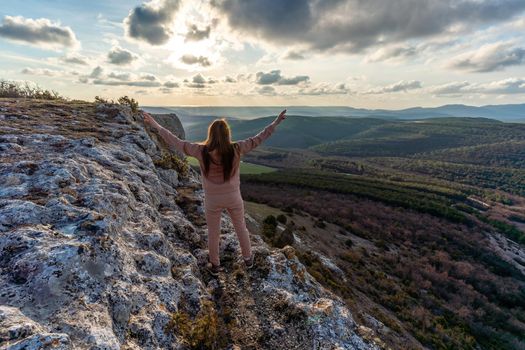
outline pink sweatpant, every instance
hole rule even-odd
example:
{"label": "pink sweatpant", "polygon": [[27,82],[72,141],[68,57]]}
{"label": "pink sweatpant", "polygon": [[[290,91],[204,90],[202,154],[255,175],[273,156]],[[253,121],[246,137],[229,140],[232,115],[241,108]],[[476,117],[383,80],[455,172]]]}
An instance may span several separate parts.
{"label": "pink sweatpant", "polygon": [[205,214],[208,230],[208,239],[209,259],[215,266],[220,264],[219,256],[220,226],[221,214],[224,208],[226,209],[231,218],[240,245],[242,256],[248,259],[251,255],[251,245],[248,230],[246,226],[244,214],[244,204],[241,195],[240,188],[238,191],[221,194],[205,194],[204,202],[205,210]]}

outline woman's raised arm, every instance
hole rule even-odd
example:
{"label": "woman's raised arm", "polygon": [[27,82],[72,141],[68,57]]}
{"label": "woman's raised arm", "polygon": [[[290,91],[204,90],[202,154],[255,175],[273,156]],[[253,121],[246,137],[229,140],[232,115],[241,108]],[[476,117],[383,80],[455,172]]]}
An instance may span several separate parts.
{"label": "woman's raised arm", "polygon": [[187,155],[199,158],[201,149],[199,144],[190,142],[186,140],[182,140],[165,128],[155,121],[153,117],[147,112],[142,112],[144,119],[144,123],[156,129],[159,133],[159,134],[168,145],[176,148],[180,152]]}
{"label": "woman's raised arm", "polygon": [[286,110],[283,110],[275,120],[267,126],[260,132],[256,135],[239,141],[236,143],[239,145],[241,156],[249,152],[255,148],[259,145],[265,140],[274,132],[275,128],[280,122],[286,118]]}

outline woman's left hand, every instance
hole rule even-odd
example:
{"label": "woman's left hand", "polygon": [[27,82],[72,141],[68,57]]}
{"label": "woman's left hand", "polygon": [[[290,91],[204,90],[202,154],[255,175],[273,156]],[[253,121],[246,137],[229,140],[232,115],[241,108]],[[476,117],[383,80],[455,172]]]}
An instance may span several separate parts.
{"label": "woman's left hand", "polygon": [[156,127],[157,123],[154,119],[150,114],[146,112],[142,112],[143,118],[143,120],[146,125],[150,125],[152,127]]}

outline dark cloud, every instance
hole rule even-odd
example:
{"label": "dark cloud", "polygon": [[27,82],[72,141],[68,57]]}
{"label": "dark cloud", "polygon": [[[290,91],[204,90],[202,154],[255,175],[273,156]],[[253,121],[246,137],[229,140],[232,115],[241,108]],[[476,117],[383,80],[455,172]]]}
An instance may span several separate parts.
{"label": "dark cloud", "polygon": [[378,94],[398,92],[406,92],[410,90],[419,89],[423,87],[420,81],[413,80],[411,81],[402,81],[386,86],[379,88],[369,90],[363,93],[368,94]]}
{"label": "dark cloud", "polygon": [[516,65],[520,65],[525,63],[525,48],[515,47],[509,43],[496,43],[494,44],[484,45],[477,50],[472,52],[468,52],[455,57],[449,62],[448,66],[457,69],[475,72],[490,72],[504,69],[506,67]]}
{"label": "dark cloud", "polygon": [[233,78],[229,76],[227,76],[224,78],[224,82],[227,83],[236,83],[237,81]]}
{"label": "dark cloud", "polygon": [[273,84],[277,82],[281,79],[280,70],[274,70],[267,73],[260,72],[256,73],[256,82],[257,84],[266,85]]}
{"label": "dark cloud", "polygon": [[283,77],[280,70],[273,70],[267,73],[261,72],[256,73],[256,83],[262,85],[269,85],[273,84],[280,85],[296,85],[302,82],[306,82],[310,81],[308,76]]}
{"label": "dark cloud", "polygon": [[199,41],[204,39],[209,38],[211,30],[211,26],[207,26],[203,29],[199,29],[194,23],[193,25],[189,26],[188,31],[186,35],[186,41]]}
{"label": "dark cloud", "polygon": [[211,65],[211,63],[207,57],[203,56],[196,56],[189,54],[181,56],[181,61],[187,64],[191,65],[196,64],[206,67]]}
{"label": "dark cloud", "polygon": [[108,53],[107,58],[108,56],[108,62],[117,65],[126,65],[131,63],[138,58],[137,57],[137,56],[131,52],[125,49],[118,47],[113,47]]}
{"label": "dark cloud", "polygon": [[27,19],[20,16],[13,17],[11,16],[5,16],[3,22],[0,26],[0,36],[9,39],[37,45],[41,44],[50,46],[71,47],[78,45],[78,42],[73,31],[68,27],[63,27],[56,23],[52,22],[48,19],[43,18],[34,20],[35,19]]}
{"label": "dark cloud", "polygon": [[170,38],[173,33],[170,28],[170,24],[174,21],[175,17],[180,5],[180,0],[163,0],[157,3],[152,1],[141,5],[132,9],[124,22],[126,28],[126,32],[129,37],[139,40],[145,41],[152,45],[161,45],[166,43]]}
{"label": "dark cloud", "polygon": [[450,31],[455,27],[463,27],[467,30],[473,30],[483,25],[506,20],[519,14],[525,10],[525,1],[521,0],[378,0],[302,0],[293,1],[271,0],[217,0],[212,3],[224,13],[233,29],[259,37],[271,42],[282,44],[307,44],[311,49],[322,50],[331,49],[352,52],[356,52],[375,45],[399,42],[409,39],[441,34]]}

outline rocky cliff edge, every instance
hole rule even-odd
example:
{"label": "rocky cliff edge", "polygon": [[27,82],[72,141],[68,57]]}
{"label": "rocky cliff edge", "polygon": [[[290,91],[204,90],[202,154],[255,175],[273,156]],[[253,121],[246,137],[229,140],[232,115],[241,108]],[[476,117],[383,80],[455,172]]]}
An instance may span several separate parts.
{"label": "rocky cliff edge", "polygon": [[[221,260],[226,270],[219,278],[212,278],[203,267],[207,257],[207,235],[202,205],[203,195],[198,174],[165,146],[151,130],[145,130],[141,120],[127,106],[96,104],[79,101],[62,102],[0,99],[0,349],[358,349],[376,349],[381,342],[355,323],[350,312],[341,300],[317,283],[295,256],[293,248],[271,249],[255,233],[251,235],[256,258],[256,269],[245,271],[239,261],[239,248],[229,216],[223,213],[221,247]],[[182,137],[184,131],[175,115],[158,118],[163,124]]]}

